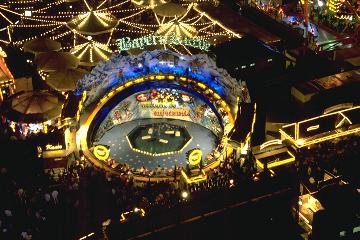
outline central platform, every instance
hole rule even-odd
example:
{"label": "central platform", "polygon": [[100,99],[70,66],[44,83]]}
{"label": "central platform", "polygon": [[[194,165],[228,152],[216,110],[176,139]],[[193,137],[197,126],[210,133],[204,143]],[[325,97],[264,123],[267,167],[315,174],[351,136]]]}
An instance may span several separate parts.
{"label": "central platform", "polygon": [[192,139],[186,128],[181,126],[172,124],[165,122],[159,122],[155,123],[137,126],[131,131],[127,137],[129,144],[131,149],[146,155],[157,156],[169,155],[179,153],[189,144]]}
{"label": "central platform", "polygon": [[[211,153],[218,143],[218,138],[212,131],[200,125],[191,122],[171,119],[139,119],[134,121],[124,123],[113,127],[106,132],[99,140],[96,144],[105,145],[110,147],[110,157],[118,163],[125,163],[134,168],[139,168],[143,166],[149,169],[154,169],[159,166],[169,169],[174,167],[174,165],[185,167],[187,162],[186,159],[186,152],[195,148],[200,148],[202,151],[206,165],[206,155]],[[137,139],[140,143],[140,148],[145,148],[150,152],[157,152],[164,151],[160,149],[166,149],[167,152],[169,148],[175,149],[184,148],[180,151],[169,155],[152,155],[142,153],[131,148],[129,142],[129,137],[133,131],[137,132]],[[159,123],[164,129],[159,131],[164,135],[156,140],[159,141],[160,138],[170,141],[167,144],[158,142],[156,148],[151,149],[152,143],[142,139],[142,137],[149,135],[149,129],[153,126],[157,126]],[[176,139],[176,136],[166,136],[165,131],[173,131],[167,129],[165,126],[183,131],[180,134],[181,141]],[[187,133],[192,140],[185,142]],[[156,132],[154,127],[153,134]],[[142,128],[146,126],[146,130]]]}

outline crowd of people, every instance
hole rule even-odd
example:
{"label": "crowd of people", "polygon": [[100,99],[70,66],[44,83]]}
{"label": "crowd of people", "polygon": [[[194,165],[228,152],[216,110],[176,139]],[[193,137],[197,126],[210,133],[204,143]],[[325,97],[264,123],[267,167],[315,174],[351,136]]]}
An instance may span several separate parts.
{"label": "crowd of people", "polygon": [[132,176],[134,175],[146,177],[172,177],[176,180],[176,177],[180,175],[181,171],[184,168],[181,166],[176,166],[176,165],[172,168],[162,167],[159,165],[154,169],[150,169],[144,166],[137,168],[132,167],[125,163],[117,163],[115,160],[111,159],[108,161],[108,165],[113,168],[118,172],[119,172],[124,175]]}
{"label": "crowd of people", "polygon": [[325,170],[336,176],[342,176],[343,179],[348,181],[356,186],[360,186],[360,179],[358,174],[360,153],[360,134],[356,134],[345,137],[337,138],[331,140],[315,144],[301,150],[298,156],[298,162],[301,164],[300,169],[300,173],[303,180],[311,185],[315,185],[324,179]]}
{"label": "crowd of people", "polygon": [[14,170],[1,166],[0,177],[0,183],[2,187],[2,196],[0,200],[0,239],[72,239],[100,229],[102,222],[108,219],[120,219],[120,214],[138,208],[144,209],[147,215],[165,211],[170,208],[180,205],[185,201],[181,193],[187,191],[195,196],[199,193],[213,189],[222,189],[234,186],[234,179],[240,179],[244,174],[245,169],[253,170],[252,168],[240,167],[240,162],[230,159],[221,163],[220,167],[209,172],[208,179],[200,184],[193,185],[189,188],[181,186],[181,182],[169,180],[156,182],[138,182],[128,175],[113,175],[82,160],[77,160],[67,169],[57,172],[51,171],[47,173],[39,172],[29,177],[23,178],[12,174]]}
{"label": "crowd of people", "polygon": [[354,34],[356,27],[356,21],[348,21],[340,20],[335,16],[327,13],[323,11],[318,11],[316,16],[315,16],[320,24],[327,26],[332,29],[339,33],[343,34],[347,34],[351,35]]}
{"label": "crowd of people", "polygon": [[[110,173],[89,163],[82,158],[73,162],[68,168],[58,172],[28,171],[29,176],[21,176],[15,173],[16,169],[7,167],[0,163],[0,183],[2,194],[0,201],[0,239],[75,239],[92,232],[101,231],[103,221],[110,219],[120,220],[121,213],[132,211],[136,209],[143,209],[146,215],[158,214],[198,199],[202,199],[212,193],[229,189],[243,182],[251,182],[256,171],[253,159],[249,156],[235,160],[234,156],[230,156],[227,160],[220,163],[218,167],[207,172],[207,179],[199,183],[188,185],[181,181],[174,181],[176,177],[156,182],[145,181],[141,182],[135,181],[131,174],[127,174],[129,169],[123,166],[124,174],[116,175]],[[358,158],[360,153],[358,145],[360,141],[359,135],[354,135],[313,145],[300,151],[297,156],[300,163],[299,167],[302,179],[309,179],[310,185],[323,178],[324,170],[330,171],[335,175],[342,175],[347,179],[359,185],[359,177],[356,173],[357,166],[354,160]],[[180,166],[175,168],[180,171]]]}

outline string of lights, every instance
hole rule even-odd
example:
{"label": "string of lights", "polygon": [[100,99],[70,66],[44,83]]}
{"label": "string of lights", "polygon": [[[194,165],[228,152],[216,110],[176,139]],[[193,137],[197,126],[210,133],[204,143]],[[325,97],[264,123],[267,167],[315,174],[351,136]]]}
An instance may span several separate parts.
{"label": "string of lights", "polygon": [[53,23],[64,24],[64,22],[49,20],[37,19],[37,18],[22,16],[20,17],[24,20],[38,21],[41,22]]}
{"label": "string of lights", "polygon": [[[0,39],[7,43],[11,41],[18,45],[33,39],[46,36],[50,38],[59,40],[62,44],[64,50],[70,50],[69,41],[73,47],[84,43],[90,40],[99,44],[110,47],[114,52],[116,48],[115,40],[125,35],[135,38],[155,34],[162,34],[169,35],[174,32],[178,37],[195,37],[199,39],[207,39],[216,36],[242,37],[238,34],[233,32],[197,8],[197,4],[201,2],[214,2],[211,0],[203,0],[188,2],[183,2],[181,5],[187,9],[181,16],[167,17],[161,16],[160,18],[152,9],[156,6],[143,5],[139,5],[132,1],[128,0],[119,2],[113,5],[109,5],[106,0],[98,1],[97,5],[90,5],[89,1],[83,0],[82,9],[79,4],[71,5],[65,0],[49,0],[45,7],[43,1],[37,0],[26,0],[16,1],[12,0],[12,4],[21,4],[29,6],[25,9],[25,13],[20,13],[13,11],[14,7],[6,10],[15,12],[20,17],[22,21],[8,24],[8,39]],[[192,50],[185,46],[180,46],[175,48],[177,52],[191,54]],[[25,38],[21,38],[21,34],[16,34],[19,28],[23,32],[26,28],[31,29]],[[100,33],[91,34],[95,27],[90,27],[95,25],[97,29],[105,29],[104,31],[96,30]],[[111,21],[118,21],[115,26],[109,25]],[[142,21],[147,18],[147,23]],[[76,20],[76,24],[70,24]],[[80,29],[87,29],[85,32]],[[4,6],[0,5],[0,10]],[[90,22],[95,20],[97,23]],[[94,18],[89,16],[93,14]]]}
{"label": "string of lights", "polygon": [[130,30],[129,29],[115,28],[114,31],[118,31],[130,33],[138,33],[143,34],[147,34],[150,32],[144,31]]}
{"label": "string of lights", "polygon": [[159,25],[153,24],[146,24],[134,23],[123,20],[120,21],[131,26],[146,27],[151,28],[155,28],[159,27]]}
{"label": "string of lights", "polygon": [[33,3],[42,2],[42,0],[28,0],[24,1],[24,0],[22,1],[8,1],[9,4],[29,4]]}
{"label": "string of lights", "polygon": [[[129,22],[125,24],[129,25],[131,27],[140,29],[147,32],[151,33],[154,32],[150,30],[136,25]],[[125,23],[126,22],[120,19],[119,22]]]}
{"label": "string of lights", "polygon": [[65,2],[64,0],[58,0],[60,1],[56,1],[47,5],[46,7],[33,11],[34,12],[42,12],[53,7],[54,6],[59,5]]}
{"label": "string of lights", "polygon": [[[175,46],[169,45],[168,44],[169,48],[170,48],[176,52],[180,54],[184,54],[182,52],[178,50]],[[164,49],[166,49],[166,47],[164,44]]]}
{"label": "string of lights", "polygon": [[130,0],[125,0],[127,1],[121,2],[119,3],[109,7],[101,9],[103,10],[107,10],[120,7],[125,4],[126,4],[130,2]]}
{"label": "string of lights", "polygon": [[181,45],[186,51],[189,55],[192,55],[191,51],[184,45],[182,43]]}
{"label": "string of lights", "polygon": [[50,39],[55,40],[62,37],[67,35],[71,33],[72,33],[72,31],[68,31],[63,33],[62,33],[58,35],[50,37]]}
{"label": "string of lights", "polygon": [[[195,16],[186,20],[182,21],[186,23],[193,21],[194,19],[195,21],[192,23],[196,23],[201,20],[202,16],[202,15],[198,16]],[[196,18],[197,20],[195,20]]]}
{"label": "string of lights", "polygon": [[8,27],[19,28],[37,28],[48,27],[60,25],[58,23],[55,23],[51,24],[13,24]]}
{"label": "string of lights", "polygon": [[[19,41],[14,42],[15,45],[22,44],[25,42],[38,38],[38,36],[33,36],[35,37],[32,37]],[[40,34],[41,37],[47,36],[46,35],[51,33],[55,31],[61,27],[63,26],[58,26],[58,27],[51,29],[45,32]]]}

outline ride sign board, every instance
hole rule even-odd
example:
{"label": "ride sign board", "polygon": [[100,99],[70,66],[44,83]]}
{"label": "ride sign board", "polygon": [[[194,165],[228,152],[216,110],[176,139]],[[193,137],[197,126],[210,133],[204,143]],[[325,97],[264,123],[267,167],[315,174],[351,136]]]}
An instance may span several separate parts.
{"label": "ride sign board", "polygon": [[140,37],[141,38],[132,39],[128,37],[122,38],[116,40],[116,44],[119,51],[124,51],[135,48],[144,49],[145,46],[159,45],[163,45],[167,44],[172,45],[183,45],[188,46],[199,49],[204,51],[208,51],[211,44],[204,40],[197,38],[191,38],[187,37],[179,38],[174,32],[170,35],[151,35]]}

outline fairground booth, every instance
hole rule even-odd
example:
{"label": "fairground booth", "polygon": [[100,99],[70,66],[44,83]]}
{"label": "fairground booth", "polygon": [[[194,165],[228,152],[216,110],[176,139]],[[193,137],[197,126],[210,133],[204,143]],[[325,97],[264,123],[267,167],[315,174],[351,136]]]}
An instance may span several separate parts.
{"label": "fairground booth", "polygon": [[[77,144],[87,158],[95,164],[121,174],[132,175],[141,180],[175,178],[182,176],[189,183],[204,180],[208,169],[217,167],[221,161],[247,148],[254,119],[254,108],[251,104],[246,85],[232,78],[225,70],[217,68],[215,62],[206,54],[183,55],[167,50],[145,51],[137,55],[125,56],[120,54],[112,56],[108,61],[99,63],[91,72],[78,82],[75,93],[82,96],[80,116],[80,128],[77,134]],[[237,118],[244,125],[242,130]],[[229,144],[232,137],[237,139]],[[248,117],[240,117],[247,113]]]}
{"label": "fairground booth", "polygon": [[[302,181],[300,185],[300,192],[299,201],[294,206],[294,211],[299,217],[299,222],[302,222],[304,227],[313,234],[318,234],[318,221],[325,221],[320,215],[325,213],[328,214],[336,209],[344,209],[344,204],[337,202],[331,206],[326,203],[331,199],[323,195],[330,189],[348,189],[348,180],[356,176],[358,171],[344,168],[345,162],[359,160],[351,154],[358,152],[358,141],[360,138],[360,106],[348,103],[333,106],[325,110],[322,115],[301,121],[285,125],[279,130],[283,142],[286,142],[293,154],[297,156],[296,160],[299,167],[303,164],[309,164],[305,174],[301,174]],[[345,232],[343,228],[345,219],[344,215],[339,216],[336,221],[328,224],[334,225],[335,230],[345,235]],[[315,161],[314,156],[319,156]]]}
{"label": "fairground booth", "polygon": [[[346,222],[349,216],[354,215],[356,206],[348,199],[356,199],[355,195],[359,193],[350,191],[349,180],[357,178],[358,174],[357,169],[350,169],[345,167],[346,164],[353,166],[351,161],[357,161],[358,154],[360,135],[360,106],[350,103],[344,103],[327,108],[323,114],[305,120],[284,125],[278,130],[282,139],[273,139],[251,149],[259,171],[255,175],[255,180],[264,173],[269,177],[280,174],[282,170],[291,167],[296,170],[300,179],[298,200],[292,204],[292,209],[300,225],[305,231],[314,235],[324,234],[327,230],[320,228],[319,221],[326,222],[325,226],[331,226],[337,235],[344,236],[358,233],[358,221]],[[337,195],[329,197],[335,188]],[[350,223],[350,228],[343,227]]]}
{"label": "fairground booth", "polygon": [[319,116],[283,126],[280,130],[281,138],[289,140],[296,148],[300,148],[339,137],[354,134],[360,132],[360,106],[354,106],[347,104],[342,105],[338,105],[332,108],[327,109],[327,112]]}
{"label": "fairground booth", "polygon": [[295,161],[295,156],[292,150],[285,145],[282,140],[278,139],[273,139],[275,140],[270,140],[260,145],[253,148],[253,152],[255,160],[256,160],[256,164],[260,171],[264,170],[265,168],[269,169],[272,174],[284,167],[288,166],[292,166]]}
{"label": "fairground booth", "polygon": [[44,170],[67,167],[67,162],[66,157],[70,152],[64,140],[69,138],[69,129],[65,128],[62,119],[62,111],[65,101],[65,97],[57,92],[42,90],[40,91],[30,91],[17,93],[9,97],[4,103],[2,114],[2,124],[8,127],[10,136],[19,140],[25,140],[31,138],[33,142],[36,142],[37,146],[38,157],[42,157],[44,160]]}
{"label": "fairground booth", "polygon": [[[343,146],[345,141],[350,141],[349,147],[350,149],[357,146],[356,140],[360,132],[360,106],[354,105],[350,103],[344,103],[326,109],[324,114],[312,118],[282,126],[279,130],[281,139],[273,139],[252,148],[253,155],[255,159],[258,170],[262,171],[265,169],[273,175],[288,167],[292,166],[300,161],[311,162],[312,154],[319,154],[319,150],[326,157],[325,152],[320,149],[331,149],[341,155],[344,151]],[[337,182],[341,180],[341,170],[337,169],[341,163],[331,165],[329,161],[324,160],[325,163],[322,163],[324,170],[315,177],[311,177],[308,186],[304,186],[302,193],[310,193],[315,192],[322,187],[330,182]],[[354,145],[351,140],[352,138],[356,139]],[[337,146],[338,144],[338,148],[333,148]]]}
{"label": "fairground booth", "polygon": [[65,99],[62,95],[52,92],[43,90],[41,91],[36,91],[20,92],[13,95],[5,102],[5,106],[3,113],[3,119],[10,127],[15,134],[19,138],[37,134],[41,132],[46,133],[56,127],[60,121],[62,105],[63,105]]}
{"label": "fairground booth", "polygon": [[307,82],[297,84],[291,88],[291,93],[295,100],[305,105],[312,105],[328,107],[329,106],[324,106],[326,102],[330,106],[336,104],[346,102],[352,102],[356,101],[359,103],[358,93],[360,89],[360,70],[351,70],[320,78],[313,79]]}

